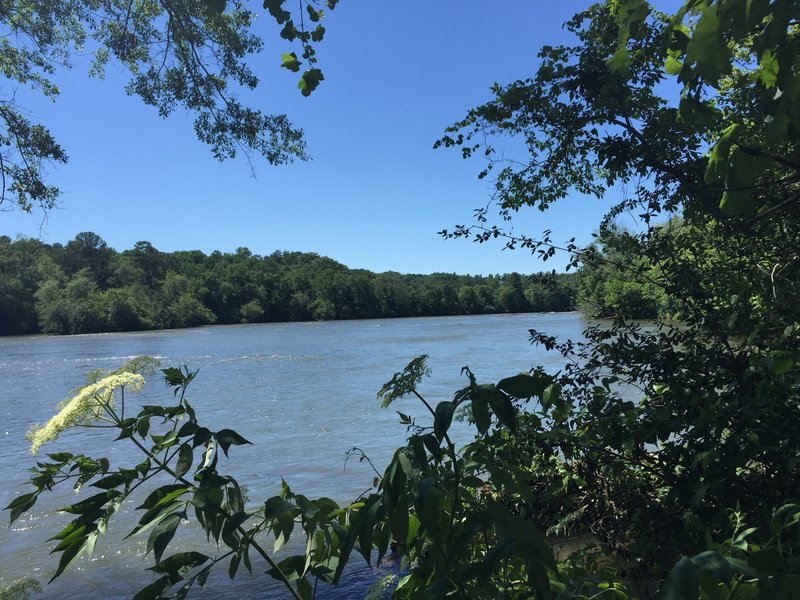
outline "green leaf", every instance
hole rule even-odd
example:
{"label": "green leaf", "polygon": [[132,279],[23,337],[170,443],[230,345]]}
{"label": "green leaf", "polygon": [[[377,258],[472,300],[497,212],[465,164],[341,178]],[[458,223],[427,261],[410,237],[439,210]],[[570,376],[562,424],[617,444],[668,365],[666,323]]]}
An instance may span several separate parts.
{"label": "green leaf", "polygon": [[173,446],[177,443],[178,436],[176,431],[168,431],[164,436],[156,435],[151,435],[151,438],[156,445],[158,446],[158,450],[163,450]]}
{"label": "green leaf", "polygon": [[742,190],[735,191],[724,191],[718,207],[727,215],[737,215],[750,213],[754,207],[752,194]]}
{"label": "green leaf", "polygon": [[95,526],[94,519],[99,516],[99,513],[95,513],[89,519],[81,517],[72,521],[57,534],[47,541],[60,540],[59,544],[50,552],[52,553],[62,551],[74,543],[75,541],[86,537],[88,533],[95,530]]}
{"label": "green leaf", "polygon": [[137,432],[142,439],[146,438],[149,431],[150,425],[150,421],[149,417],[143,417],[138,420],[137,425]]}
{"label": "green leaf", "polygon": [[281,67],[289,70],[293,72],[298,72],[300,68],[301,64],[294,52],[290,53],[286,53],[282,54],[281,59],[282,62]]}
{"label": "green leaf", "polygon": [[301,555],[294,555],[284,559],[277,565],[278,569],[273,568],[266,572],[278,580],[283,580],[285,578],[290,581],[295,581],[304,574],[306,562],[305,556]]}
{"label": "green leaf", "polygon": [[318,86],[321,81],[325,79],[320,69],[316,68],[312,68],[304,72],[297,87],[300,89],[303,96],[309,96]]}
{"label": "green leaf", "polygon": [[442,401],[436,406],[434,417],[434,430],[436,437],[440,440],[442,440],[446,434],[452,422],[453,415],[455,410],[455,406],[453,402],[449,401]]}
{"label": "green leaf", "polygon": [[91,485],[101,489],[111,489],[123,485],[130,484],[137,476],[137,471],[134,470],[124,469],[100,479]]}
{"label": "green leaf", "polygon": [[134,597],[133,600],[156,600],[162,597],[163,592],[171,585],[170,578],[169,576],[163,576],[139,591]]}
{"label": "green leaf", "polygon": [[774,351],[772,354],[772,372],[776,375],[782,375],[790,371],[794,367],[795,361],[792,353],[786,352]]}
{"label": "green leaf", "polygon": [[[232,549],[236,550],[239,546],[238,528],[250,518],[253,516],[252,510],[251,512],[239,512],[226,519],[222,531],[222,536],[224,541]],[[229,543],[229,541],[235,541],[235,543]]]}
{"label": "green leaf", "polygon": [[359,550],[367,563],[371,567],[371,562],[373,539],[373,531],[375,526],[379,519],[379,514],[383,508],[380,495],[372,495],[367,500],[366,504],[358,512],[360,519],[358,523],[358,532]]}
{"label": "green leaf", "polygon": [[775,548],[769,548],[755,552],[747,558],[747,564],[754,569],[763,575],[768,574],[772,575],[783,571],[783,561],[780,553]]}
{"label": "green leaf", "polygon": [[497,384],[497,388],[501,390],[512,397],[521,398],[541,397],[547,387],[552,382],[551,378],[543,375],[518,374],[518,375],[503,379]]}
{"label": "green leaf", "polygon": [[325,28],[321,24],[316,27],[314,31],[311,32],[311,37],[312,41],[317,42],[322,42],[325,32]]}
{"label": "green leaf", "polygon": [[160,562],[163,553],[176,532],[178,526],[180,525],[181,519],[185,517],[185,513],[181,512],[177,512],[169,515],[158,523],[149,536],[147,545],[146,554],[153,550],[156,562]]}
{"label": "green leaf", "polygon": [[630,59],[630,54],[628,50],[624,45],[619,45],[612,57],[607,61],[607,65],[610,70],[614,72],[623,74],[628,72],[631,60]]}
{"label": "green leaf", "polygon": [[211,558],[199,552],[191,551],[174,554],[159,562],[155,566],[148,568],[156,573],[171,575],[173,581],[177,581],[192,569],[203,564]]}
{"label": "green leaf", "polygon": [[280,25],[287,21],[291,18],[291,13],[283,9],[282,6],[286,0],[264,0],[263,7],[268,10],[270,14],[274,17],[278,24]]}
{"label": "green leaf", "polygon": [[683,62],[677,58],[671,55],[666,58],[665,64],[665,71],[670,75],[678,75],[681,71],[683,67]]}
{"label": "green leaf", "polygon": [[195,422],[187,421],[179,429],[177,435],[178,438],[182,438],[194,435],[200,429]]}
{"label": "green leaf", "polygon": [[733,577],[733,570],[727,560],[720,553],[713,551],[705,551],[691,558],[692,563],[698,568],[703,570],[714,576],[719,582],[727,583]]}
{"label": "green leaf", "polygon": [[125,419],[119,423],[120,432],[118,437],[115,439],[120,440],[130,438],[133,436],[134,430],[134,425],[136,425],[136,419],[132,418],[128,418],[130,419]]}
{"label": "green leaf", "polygon": [[683,556],[676,564],[672,570],[666,584],[659,597],[659,600],[695,600],[698,596],[698,590],[697,571],[695,566],[689,557]]}
{"label": "green leaf", "polygon": [[183,484],[168,484],[160,487],[150,493],[142,504],[137,509],[150,509],[154,507],[162,505],[171,500],[172,500],[189,491],[190,488]]}
{"label": "green leaf", "polygon": [[224,429],[215,433],[214,436],[227,458],[228,454],[228,450],[231,445],[239,445],[252,444],[250,442],[233,430],[229,429]]}
{"label": "green leaf", "polygon": [[440,520],[439,504],[435,478],[429,476],[421,479],[417,482],[416,513],[423,527],[431,534],[435,533]]}
{"label": "green leaf", "polygon": [[276,552],[289,540],[295,524],[294,517],[295,506],[279,496],[276,496],[269,499],[265,502],[265,511],[264,516],[265,520],[272,521],[271,528],[275,536],[275,541],[273,547]]}
{"label": "green leaf", "polygon": [[135,467],[136,472],[137,472],[142,476],[146,476],[149,471],[151,466],[151,462],[149,458],[147,458]]}
{"label": "green leaf", "polygon": [[488,399],[492,409],[500,422],[509,429],[512,433],[516,431],[516,411],[509,397],[504,393],[495,389],[493,393],[489,394]]}
{"label": "green leaf", "polygon": [[58,463],[66,463],[72,460],[74,456],[73,454],[66,452],[59,453],[48,453],[47,456],[52,460]]}
{"label": "green leaf", "polygon": [[708,162],[705,174],[705,179],[706,183],[711,184],[719,183],[727,175],[728,167],[728,160],[732,145],[734,141],[734,136],[739,128],[739,124],[732,124],[723,130],[721,137],[714,146],[709,154]]}
{"label": "green leaf", "polygon": [[[165,383],[170,386],[180,386],[186,383],[186,379],[183,372],[178,368],[174,367],[170,367],[161,370],[164,376]],[[214,0],[208,0],[209,3]]]}
{"label": "green leaf", "polygon": [[73,514],[83,514],[95,511],[111,500],[122,495],[122,492],[114,489],[99,493],[75,504],[60,508],[58,512],[65,512]]}
{"label": "green leaf", "polygon": [[241,554],[236,553],[231,557],[231,561],[229,565],[228,572],[229,577],[232,581],[234,579],[238,570],[239,566],[241,562]]}
{"label": "green leaf", "polygon": [[406,366],[402,372],[396,372],[390,381],[384,384],[378,392],[377,397],[382,400],[381,406],[384,408],[388,406],[396,399],[401,398],[414,392],[418,384],[422,381],[423,377],[430,376],[431,371],[427,364],[427,360],[428,356],[423,354],[415,358],[410,362]]}
{"label": "green leaf", "polygon": [[464,570],[464,579],[468,580],[476,578],[481,578],[485,579],[493,576],[502,561],[506,559],[513,551],[516,545],[514,539],[507,539],[495,545],[478,561],[472,563]]}
{"label": "green leaf", "polygon": [[38,496],[38,492],[35,492],[23,495],[16,498],[3,509],[6,510],[10,510],[10,524],[13,524],[19,516],[35,505]]}
{"label": "green leaf", "polygon": [[178,458],[175,468],[175,474],[176,478],[180,478],[188,472],[191,467],[193,460],[193,450],[191,445],[187,442],[181,445],[179,449]]}
{"label": "green leaf", "polygon": [[290,42],[294,41],[297,36],[297,31],[292,21],[287,21],[284,26],[281,30],[280,34],[281,38],[285,39]]}
{"label": "green leaf", "polygon": [[769,89],[775,87],[778,78],[779,68],[779,63],[777,57],[770,49],[767,49],[762,53],[757,72],[757,78],[761,81],[765,88]]}
{"label": "green leaf", "polygon": [[716,82],[720,76],[729,73],[731,69],[731,61],[730,52],[721,34],[721,26],[719,14],[719,5],[715,3],[707,5],[693,31],[687,46],[686,61],[693,66],[699,76],[711,82]]}
{"label": "green leaf", "polygon": [[390,529],[395,539],[400,540],[405,540],[408,536],[409,519],[408,498],[404,490],[401,490],[395,497],[395,503],[385,503],[387,506]]}
{"label": "green leaf", "polygon": [[498,537],[504,538],[509,537],[515,540],[522,551],[529,555],[529,559],[540,563],[548,568],[555,568],[556,564],[552,550],[545,537],[531,521],[510,513],[507,507],[495,501],[487,503],[487,509],[498,532]]}
{"label": "green leaf", "polygon": [[[151,507],[150,507],[140,519],[139,523],[134,528],[126,537],[129,537],[146,530],[158,523],[162,519],[171,511],[180,506],[182,502],[177,500],[179,496],[189,491],[189,488],[181,487],[181,489],[172,492],[162,497]],[[173,486],[164,486],[167,487],[175,487]]]}
{"label": "green leaf", "polygon": [[96,539],[96,532],[93,532],[88,535],[77,539],[63,551],[57,568],[55,573],[49,582],[54,580],[77,561],[94,543],[89,544],[89,538]]}
{"label": "green leaf", "polygon": [[313,22],[319,22],[321,16],[319,11],[314,8],[311,4],[306,4],[306,10],[310,20]]}
{"label": "green leaf", "polygon": [[705,102],[692,97],[682,97],[679,103],[679,119],[684,122],[696,124],[705,127],[711,127],[720,114],[720,110],[710,102],[706,101]]}
{"label": "green leaf", "polygon": [[210,440],[212,436],[212,432],[208,429],[204,427],[199,427],[194,434],[192,444],[194,448],[204,444]]}
{"label": "green leaf", "polygon": [[488,431],[491,423],[491,415],[490,415],[488,402],[484,396],[480,395],[473,395],[471,398],[471,409],[473,420],[474,420],[479,433],[483,435]]}
{"label": "green leaf", "polygon": [[737,147],[730,151],[728,158],[728,166],[725,181],[726,190],[719,206],[726,214],[735,215],[755,212],[756,206],[753,191],[758,179],[767,168],[771,167],[769,159],[759,156],[753,156]]}

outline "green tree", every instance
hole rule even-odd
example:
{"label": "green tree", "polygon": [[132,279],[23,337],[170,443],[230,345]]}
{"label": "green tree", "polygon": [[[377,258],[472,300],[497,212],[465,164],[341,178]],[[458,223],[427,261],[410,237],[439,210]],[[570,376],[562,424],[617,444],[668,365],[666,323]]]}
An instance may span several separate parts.
{"label": "green tree", "polygon": [[35,266],[44,252],[44,245],[35,240],[18,240],[14,243],[6,236],[0,236],[0,335],[16,335],[28,333],[35,333],[38,329],[38,316],[36,311],[34,295],[41,281]]}
{"label": "green tree", "polygon": [[530,306],[524,293],[522,279],[518,273],[511,273],[505,279],[502,285],[498,287],[495,293],[495,305],[498,309],[508,313],[516,313],[530,311]]}
{"label": "green tree", "polygon": [[[492,177],[501,218],[528,207],[543,209],[574,191],[606,199],[622,186],[626,191],[600,224],[605,232],[624,211],[641,217],[641,232],[606,240],[602,253],[565,246],[588,272],[581,285],[619,319],[610,327],[589,327],[585,343],[562,343],[535,331],[533,341],[561,352],[568,361],[557,381],[563,403],[549,401],[524,434],[532,448],[530,486],[548,491],[557,480],[561,488],[554,503],[521,498],[521,490],[506,486],[505,494],[553,530],[591,532],[626,560],[629,576],[640,581],[640,594],[664,581],[673,561],[705,550],[709,538],[722,539],[729,526],[729,511],[739,508],[758,523],[769,524],[774,510],[797,495],[795,489],[800,439],[787,423],[797,421],[798,337],[800,266],[798,262],[798,139],[795,116],[788,113],[798,90],[797,13],[792,2],[687,1],[674,17],[661,16],[646,1],[628,0],[594,5],[567,23],[579,40],[574,47],[542,47],[539,67],[530,78],[494,88],[494,100],[475,109],[446,132],[438,145],[459,147],[465,155],[489,157],[481,177]],[[482,242],[498,238],[548,259],[556,250],[548,231],[539,239],[510,233],[489,224],[489,210],[483,209],[476,224],[443,232],[447,237],[470,237]],[[682,320],[679,326],[663,321],[646,330],[624,318],[654,314],[664,294]],[[506,135],[524,141],[529,155],[522,160],[495,159],[494,146]],[[593,280],[612,259],[616,266]],[[678,215],[682,225],[669,226]]]}
{"label": "green tree", "polygon": [[98,331],[134,331],[146,328],[146,322],[143,316],[139,298],[131,288],[114,288],[95,294],[93,312],[98,317]]}
{"label": "green tree", "polygon": [[104,289],[111,274],[111,262],[115,253],[100,236],[93,232],[78,233],[75,238],[67,243],[63,253],[61,265],[67,274],[73,274],[83,269],[87,269],[95,283]]}
{"label": "green tree", "polygon": [[140,269],[144,276],[144,284],[151,289],[156,289],[157,283],[163,276],[165,272],[166,266],[165,260],[163,254],[154,247],[150,242],[144,241],[140,241],[135,244],[133,249],[122,254],[129,256],[139,270]]}
{"label": "green tree", "polygon": [[259,322],[264,315],[264,311],[260,304],[257,300],[252,300],[241,306],[240,311],[242,322],[250,323]]}
{"label": "green tree", "polygon": [[633,319],[654,319],[659,316],[673,316],[668,313],[670,302],[661,283],[661,275],[657,266],[643,254],[642,240],[629,232],[609,226],[599,237],[593,246],[582,251],[579,275],[579,301],[587,313],[595,317],[621,317]]}
{"label": "green tree", "polygon": [[462,286],[458,291],[458,299],[462,311],[467,314],[480,314],[482,311],[482,306],[475,290],[474,286]]}
{"label": "green tree", "polygon": [[192,289],[192,282],[185,276],[169,270],[162,284],[161,293],[161,326],[169,328],[195,327],[214,323],[216,319],[215,314],[200,302],[197,291]]}
{"label": "green tree", "polygon": [[68,277],[46,256],[39,266],[41,271],[53,269],[53,276],[48,277],[39,287],[35,294],[37,311],[42,333],[69,334],[102,331],[102,317],[98,312],[97,300],[99,291],[88,269],[81,270],[72,277]]}
{"label": "green tree", "polygon": [[[259,82],[246,60],[263,49],[263,40],[251,31],[256,14],[239,1],[211,0],[137,0],[132,3],[120,0],[104,2],[43,0],[13,0],[4,4],[0,17],[3,34],[0,52],[3,58],[3,76],[14,85],[29,87],[53,100],[58,97],[57,69],[66,68],[88,47],[93,55],[89,74],[101,77],[108,62],[114,60],[132,75],[125,89],[166,117],[179,108],[194,114],[197,138],[210,145],[214,156],[220,159],[254,151],[273,165],[307,157],[301,131],[293,126],[285,115],[269,115],[244,104],[235,90],[256,88]],[[29,213],[35,207],[49,209],[56,205],[60,190],[47,182],[46,173],[49,163],[66,163],[69,157],[44,124],[32,122],[12,94],[0,99],[0,171],[3,181],[0,202],[8,202]],[[282,27],[281,38],[302,48],[302,60],[294,52],[283,54],[283,67],[297,73],[305,62],[298,86],[305,96],[312,92],[323,78],[315,56],[315,45],[322,40],[326,29],[319,22],[324,13],[316,4],[301,0],[286,10],[286,0],[271,0],[263,6]],[[337,0],[326,1],[326,9],[334,9]]]}

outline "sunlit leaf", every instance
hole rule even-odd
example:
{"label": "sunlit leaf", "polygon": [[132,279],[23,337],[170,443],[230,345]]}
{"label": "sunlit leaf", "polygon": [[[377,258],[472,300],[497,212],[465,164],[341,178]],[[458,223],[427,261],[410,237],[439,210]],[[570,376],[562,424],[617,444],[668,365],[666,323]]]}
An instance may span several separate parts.
{"label": "sunlit leaf", "polygon": [[289,70],[293,72],[298,72],[300,68],[302,63],[298,59],[296,54],[294,52],[290,53],[286,53],[282,54],[281,59],[281,67]]}

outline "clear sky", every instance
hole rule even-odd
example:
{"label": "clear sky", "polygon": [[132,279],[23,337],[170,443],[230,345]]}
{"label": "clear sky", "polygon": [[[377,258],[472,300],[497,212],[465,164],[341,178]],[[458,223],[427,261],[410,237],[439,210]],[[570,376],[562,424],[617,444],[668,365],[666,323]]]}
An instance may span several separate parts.
{"label": "clear sky", "polygon": [[[471,107],[490,99],[490,85],[526,77],[534,71],[539,46],[571,41],[561,24],[588,3],[584,1],[446,0],[387,3],[370,0],[343,0],[325,20],[326,38],[317,50],[325,80],[309,99],[296,90],[297,75],[279,69],[280,53],[294,49],[278,36],[273,19],[256,3],[266,41],[264,52],[252,61],[263,82],[248,101],[269,113],[285,113],[305,131],[312,161],[274,168],[255,160],[254,171],[243,157],[221,163],[194,136],[191,116],[177,113],[167,120],[122,90],[127,79],[111,64],[104,81],[88,79],[84,63],[57,77],[62,92],[55,104],[18,92],[18,100],[49,127],[71,158],[52,172],[52,179],[63,191],[60,208],[45,216],[0,211],[0,234],[36,236],[48,243],[65,243],[82,231],[94,231],[120,252],[145,239],[162,251],[193,250],[231,252],[244,245],[257,255],[282,250],[318,252],[354,268],[411,273],[450,272],[477,274],[564,269],[566,255],[543,264],[525,251],[501,251],[501,246],[440,239],[436,231],[471,221],[473,210],[489,201],[489,184],[476,179],[483,163],[462,160],[458,150],[432,150],[433,142]],[[564,200],[545,213],[531,210],[519,214],[514,228],[531,236],[552,228],[555,243],[574,237],[586,244],[612,198],[605,201],[577,197]]]}

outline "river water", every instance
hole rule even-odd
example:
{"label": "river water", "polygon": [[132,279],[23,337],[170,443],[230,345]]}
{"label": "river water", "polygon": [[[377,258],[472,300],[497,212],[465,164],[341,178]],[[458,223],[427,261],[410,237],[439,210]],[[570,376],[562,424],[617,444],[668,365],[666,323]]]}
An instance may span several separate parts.
{"label": "river water", "polygon": [[[551,372],[561,367],[561,358],[529,344],[527,331],[532,327],[560,337],[578,339],[587,323],[579,313],[523,314],[225,326],[137,333],[0,338],[0,409],[3,450],[0,454],[0,502],[4,507],[15,497],[30,490],[27,469],[35,464],[24,435],[32,425],[46,421],[54,412],[55,405],[83,383],[88,371],[115,368],[136,355],[157,356],[163,367],[184,365],[200,371],[187,394],[202,423],[212,429],[233,428],[254,444],[231,448],[231,460],[220,467],[246,485],[253,504],[277,493],[283,477],[293,490],[311,497],[328,496],[343,504],[370,488],[374,474],[366,462],[345,461],[345,452],[356,446],[363,449],[381,472],[407,434],[394,409],[422,418],[426,410],[412,399],[399,400],[389,409],[381,409],[375,393],[394,374],[419,354],[428,354],[433,374],[419,388],[433,406],[467,383],[460,369],[469,365],[480,382],[490,383],[540,364]],[[120,541],[129,530],[135,512],[126,505],[92,554],[48,586],[59,557],[47,555],[54,543],[45,541],[70,520],[54,510],[78,499],[70,489],[44,496],[34,508],[9,527],[0,528],[0,587],[22,577],[33,577],[42,583],[41,599],[128,598],[154,578],[145,568],[153,562],[140,556],[147,538]],[[224,572],[210,578],[208,589],[195,588],[191,598],[283,598],[287,594],[264,573],[265,566],[255,561],[252,577],[244,571],[231,583]],[[42,452],[70,451],[108,457],[129,466],[142,460],[123,442],[114,443],[106,430],[73,429],[42,448]],[[324,590],[318,598],[361,598],[375,577],[359,558],[352,557],[353,571],[341,588]],[[172,402],[170,391],[153,375],[140,393],[127,399],[141,405]],[[213,547],[201,550],[213,555]]]}

